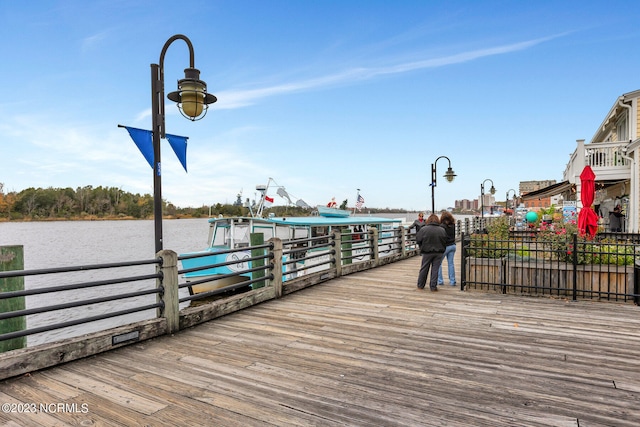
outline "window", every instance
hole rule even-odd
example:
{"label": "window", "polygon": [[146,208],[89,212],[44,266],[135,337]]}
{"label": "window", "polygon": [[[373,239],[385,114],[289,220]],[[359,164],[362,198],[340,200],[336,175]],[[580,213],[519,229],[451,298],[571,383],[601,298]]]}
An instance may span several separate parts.
{"label": "window", "polygon": [[627,117],[625,113],[617,122],[616,125],[617,141],[627,141],[629,138],[627,122]]}

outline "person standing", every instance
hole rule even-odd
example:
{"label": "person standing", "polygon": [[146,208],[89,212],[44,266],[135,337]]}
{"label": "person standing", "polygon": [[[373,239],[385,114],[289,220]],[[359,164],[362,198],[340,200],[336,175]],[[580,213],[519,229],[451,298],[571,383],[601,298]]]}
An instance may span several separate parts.
{"label": "person standing", "polygon": [[416,234],[422,227],[426,225],[426,221],[424,219],[424,213],[420,212],[417,219],[416,219],[409,228],[410,231],[413,227],[416,231]]}
{"label": "person standing", "polygon": [[[445,252],[444,251],[443,261],[446,257],[447,262],[449,283],[452,287],[456,285],[455,272],[455,265],[454,260],[456,248],[455,235],[455,220],[452,214],[445,210],[441,215],[440,220],[441,226],[445,231],[447,236]],[[444,280],[442,271],[443,267],[441,263],[439,270],[438,277],[438,285],[444,284]]]}
{"label": "person standing", "polygon": [[440,225],[440,221],[437,215],[431,214],[426,221],[426,225],[419,230],[416,236],[416,242],[420,249],[422,256],[422,261],[418,276],[417,287],[418,290],[423,290],[426,285],[427,277],[431,268],[429,287],[431,291],[437,291],[437,283],[438,273],[446,247],[446,232]]}
{"label": "person standing", "polygon": [[613,211],[609,216],[609,224],[611,232],[622,232],[622,219],[625,216],[621,212],[621,205],[616,205]]}

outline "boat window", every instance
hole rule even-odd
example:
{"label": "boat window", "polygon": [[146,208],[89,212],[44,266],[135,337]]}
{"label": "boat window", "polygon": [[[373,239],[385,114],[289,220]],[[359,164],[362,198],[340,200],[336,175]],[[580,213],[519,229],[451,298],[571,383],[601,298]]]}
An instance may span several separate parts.
{"label": "boat window", "polygon": [[[316,237],[327,236],[328,234],[328,227],[324,226],[320,226],[316,227],[312,227],[311,229],[312,233],[312,237]],[[327,239],[323,239],[316,241],[312,242],[314,246],[327,244],[328,242],[328,237]]]}
{"label": "boat window", "polygon": [[210,246],[218,246],[229,245],[229,241],[230,237],[229,236],[230,228],[228,224],[217,224],[214,231],[213,239]]}
{"label": "boat window", "polygon": [[291,238],[294,239],[305,239],[309,237],[309,228],[300,226],[298,227],[293,227],[292,232],[293,232]]}
{"label": "boat window", "polygon": [[233,248],[244,247],[248,247],[250,243],[249,223],[239,224],[235,223],[233,235],[229,237],[233,239]]}
{"label": "boat window", "polygon": [[276,226],[276,237],[277,237],[282,240],[287,240],[291,239],[291,235],[290,235],[292,227],[288,226]]}
{"label": "boat window", "polygon": [[262,233],[264,237],[264,241],[266,242],[267,241],[273,237],[273,228],[270,226],[255,226],[254,229],[254,233]]}

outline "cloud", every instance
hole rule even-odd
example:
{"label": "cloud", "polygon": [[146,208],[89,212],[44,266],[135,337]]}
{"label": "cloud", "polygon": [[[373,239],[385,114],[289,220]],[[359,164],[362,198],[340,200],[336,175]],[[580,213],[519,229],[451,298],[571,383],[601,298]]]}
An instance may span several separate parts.
{"label": "cloud", "polygon": [[100,44],[103,40],[107,38],[108,31],[106,31],[84,38],[81,43],[81,51],[84,52],[90,51],[96,48],[96,46]]}
{"label": "cloud", "polygon": [[339,73],[311,79],[268,87],[246,90],[235,90],[217,92],[218,102],[211,108],[220,109],[236,109],[255,104],[260,100],[268,97],[304,91],[322,89],[320,88],[341,84],[347,84],[371,79],[379,76],[405,73],[425,69],[435,68],[472,61],[482,58],[525,50],[537,45],[565,35],[566,33],[517,43],[476,50],[435,58],[407,62],[381,67],[361,67],[349,69]]}

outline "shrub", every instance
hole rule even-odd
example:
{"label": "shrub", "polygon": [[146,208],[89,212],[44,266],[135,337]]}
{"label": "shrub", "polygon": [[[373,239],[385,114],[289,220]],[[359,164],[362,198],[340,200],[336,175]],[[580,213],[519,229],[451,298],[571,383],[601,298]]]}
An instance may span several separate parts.
{"label": "shrub", "polygon": [[469,252],[470,256],[481,258],[501,258],[505,256],[509,253],[509,225],[507,217],[500,217],[490,223],[487,227],[487,234],[475,234],[471,235],[470,248]]}
{"label": "shrub", "polygon": [[[532,252],[539,258],[557,260],[562,262],[573,263],[575,254],[577,264],[634,265],[636,258],[636,245],[607,240],[595,241],[579,235],[576,222],[555,221],[550,224],[541,223],[538,231],[531,236],[536,239],[537,243],[542,245],[541,251],[531,251],[529,246],[509,238],[509,225],[507,217],[494,220],[487,228],[487,234],[473,234],[470,239],[469,256],[481,258],[501,258],[509,255],[523,258],[532,256]],[[574,235],[577,243],[577,248],[574,248]]]}

